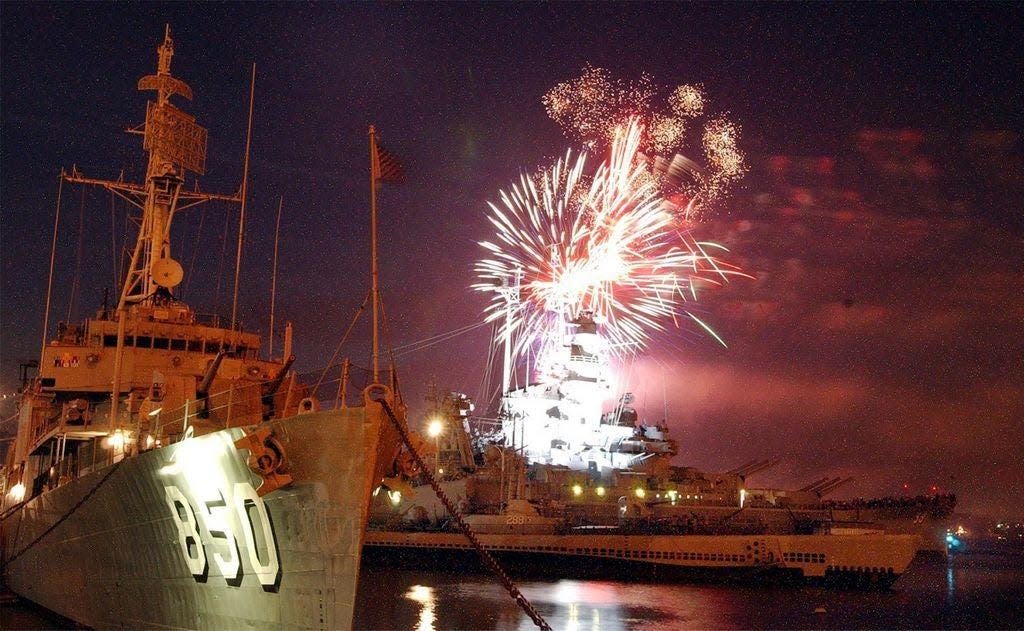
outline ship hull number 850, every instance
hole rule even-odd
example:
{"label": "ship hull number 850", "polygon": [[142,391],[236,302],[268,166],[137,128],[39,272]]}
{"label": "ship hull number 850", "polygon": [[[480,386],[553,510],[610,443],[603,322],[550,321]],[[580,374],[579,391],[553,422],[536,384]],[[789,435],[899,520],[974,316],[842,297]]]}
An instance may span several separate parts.
{"label": "ship hull number 850", "polygon": [[231,526],[231,513],[234,513],[236,523],[240,524],[249,566],[265,588],[276,588],[280,569],[275,535],[264,503],[250,483],[239,482],[234,484],[227,494],[216,488],[209,497],[197,502],[195,508],[177,486],[165,486],[165,499],[173,514],[178,533],[178,542],[190,572],[198,582],[207,582],[211,561],[228,585],[237,586],[241,584],[243,571],[238,539]]}

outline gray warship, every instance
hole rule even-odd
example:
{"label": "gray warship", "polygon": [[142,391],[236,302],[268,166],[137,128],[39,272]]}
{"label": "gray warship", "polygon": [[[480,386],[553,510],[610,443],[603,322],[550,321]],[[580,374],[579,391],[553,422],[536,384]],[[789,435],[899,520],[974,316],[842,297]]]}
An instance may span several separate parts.
{"label": "gray warship", "polygon": [[[432,393],[425,433],[434,438],[432,462],[443,491],[457,503],[485,548],[547,572],[619,575],[735,573],[751,575],[781,574],[845,584],[887,586],[899,578],[920,548],[921,529],[896,529],[862,519],[854,521],[835,514],[822,498],[847,480],[826,477],[797,490],[758,488],[747,479],[777,463],[774,459],[753,461],[719,474],[671,464],[678,449],[665,423],[644,424],[626,394],[616,398],[611,389],[609,354],[599,325],[585,313],[569,322],[558,379],[512,388],[506,369],[499,418],[486,429],[472,425],[474,406],[469,397],[458,392]],[[452,556],[466,556],[467,545],[451,532],[449,517],[428,486],[412,484],[375,493],[365,553],[376,564],[435,558],[449,564]]]}
{"label": "gray warship", "polygon": [[138,129],[149,161],[143,183],[89,178],[75,170],[62,174],[62,183],[100,186],[138,209],[139,229],[117,304],[80,323],[61,323],[55,338],[44,341],[35,375],[25,366],[14,441],[0,476],[0,553],[3,581],[16,594],[78,623],[96,628],[304,628],[350,628],[370,493],[389,472],[399,444],[395,424],[404,422],[404,407],[392,388],[374,381],[357,405],[324,411],[292,372],[292,331],[288,325],[280,357],[260,357],[261,337],[217,318],[204,318],[175,296],[184,270],[171,256],[171,222],[190,206],[218,201],[244,205],[246,175],[238,194],[224,195],[201,192],[186,176],[204,173],[207,131],[170,101],[174,97],[192,98],[191,87],[170,73],[173,44],[169,28],[158,50],[157,72],[138,81],[139,90],[156,92]]}

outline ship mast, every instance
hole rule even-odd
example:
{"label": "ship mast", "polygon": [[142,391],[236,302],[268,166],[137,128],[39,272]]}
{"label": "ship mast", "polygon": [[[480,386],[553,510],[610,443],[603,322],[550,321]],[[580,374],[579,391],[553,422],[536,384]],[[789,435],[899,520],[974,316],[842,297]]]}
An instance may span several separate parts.
{"label": "ship mast", "polygon": [[170,66],[174,51],[169,25],[162,43],[157,49],[158,58],[157,73],[140,78],[138,90],[156,92],[156,101],[148,102],[145,124],[126,131],[144,136],[143,148],[149,153],[145,184],[85,177],[76,169],[64,176],[68,182],[101,186],[118,195],[142,211],[138,235],[117,306],[119,312],[131,304],[152,303],[162,288],[169,291],[180,282],[180,265],[171,258],[170,226],[176,212],[212,200],[241,202],[241,194],[228,195],[182,190],[187,170],[202,176],[205,172],[207,130],[196,123],[193,117],[180,110],[171,103],[171,97],[179,95],[191,100],[193,92],[187,84],[171,75]]}
{"label": "ship mast", "polygon": [[[179,95],[191,100],[192,92],[188,85],[170,75],[170,66],[174,51],[168,25],[163,43],[157,50],[158,62],[157,74],[143,77],[138,84],[139,90],[156,90],[157,101],[148,103],[144,135],[144,147],[149,153],[145,187],[146,193],[141,226],[131,261],[118,304],[118,309],[123,310],[127,304],[153,301],[161,285],[154,277],[154,265],[163,260],[171,261],[169,230],[186,172],[189,168],[199,174],[205,173],[206,130],[194,123],[194,119],[173,106],[170,101],[172,96]],[[167,280],[172,282],[175,275],[180,283],[180,265],[169,262],[160,265],[170,276]]]}
{"label": "ship mast", "polygon": [[511,276],[503,276],[498,292],[506,301],[505,318],[505,324],[503,328],[503,344],[504,348],[503,367],[502,396],[507,395],[511,386],[512,362],[512,331],[515,312],[520,304],[521,283],[523,275],[522,268],[517,267]]}
{"label": "ship mast", "polygon": [[170,227],[176,212],[203,203],[216,200],[239,203],[242,193],[231,195],[205,193],[198,190],[183,190],[186,172],[204,175],[207,144],[207,130],[196,123],[194,118],[171,104],[171,98],[177,95],[192,100],[192,89],[184,82],[172,76],[170,70],[174,49],[169,24],[163,41],[157,49],[157,73],[142,77],[137,84],[140,91],[156,91],[156,100],[148,102],[145,124],[126,130],[130,133],[143,135],[143,149],[149,153],[145,184],[85,177],[76,169],[62,177],[69,182],[103,187],[130,203],[141,211],[138,234],[117,305],[118,332],[111,391],[112,404],[110,422],[112,429],[118,411],[121,386],[121,367],[128,310],[133,305],[158,303],[172,298],[173,289],[183,280],[182,266],[171,257]]}

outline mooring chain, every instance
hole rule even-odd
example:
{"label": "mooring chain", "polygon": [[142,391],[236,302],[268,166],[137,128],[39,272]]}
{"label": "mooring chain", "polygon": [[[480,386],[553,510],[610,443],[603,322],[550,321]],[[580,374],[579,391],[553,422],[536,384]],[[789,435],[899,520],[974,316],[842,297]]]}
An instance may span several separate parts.
{"label": "mooring chain", "polygon": [[551,628],[540,614],[520,591],[494,558],[481,544],[464,519],[461,513],[444,492],[414,447],[408,434],[385,400],[377,399],[400,435],[404,445],[408,448],[414,460],[425,476],[429,484],[442,502],[464,535],[492,573],[495,574],[513,599],[532,620],[537,627],[545,631],[551,631]]}
{"label": "mooring chain", "polygon": [[[6,564],[9,565],[38,543],[79,509],[116,471],[119,467],[128,458],[121,458],[123,459],[111,465],[106,473],[78,502],[34,539],[27,545],[7,559]],[[19,520],[19,532],[20,530],[21,520]]]}

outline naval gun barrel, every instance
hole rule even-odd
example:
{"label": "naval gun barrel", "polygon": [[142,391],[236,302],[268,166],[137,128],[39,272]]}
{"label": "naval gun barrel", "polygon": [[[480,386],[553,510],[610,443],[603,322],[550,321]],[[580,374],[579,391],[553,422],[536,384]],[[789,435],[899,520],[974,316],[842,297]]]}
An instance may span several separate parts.
{"label": "naval gun barrel", "polygon": [[829,480],[828,476],[825,476],[799,489],[799,491],[813,491],[817,487],[825,483]]}
{"label": "naval gun barrel", "polygon": [[853,477],[848,477],[844,479],[837,478],[817,489],[818,496],[823,496],[833,492],[853,480]]}
{"label": "naval gun barrel", "polygon": [[216,375],[223,360],[227,353],[226,349],[221,349],[209,365],[206,372],[196,390],[196,395],[198,400],[202,401],[203,406],[198,415],[202,418],[209,418],[209,391]]}
{"label": "naval gun barrel", "polygon": [[291,354],[284,362],[274,377],[267,381],[264,385],[262,396],[262,404],[267,407],[264,413],[264,419],[269,420],[274,414],[274,397],[295,360],[295,356]]}
{"label": "naval gun barrel", "polygon": [[737,473],[745,478],[764,471],[775,466],[780,462],[780,458],[775,458],[753,462],[741,468]]}
{"label": "naval gun barrel", "polygon": [[265,404],[276,394],[288,372],[295,360],[294,354],[287,358],[273,378],[265,383],[262,396]]}
{"label": "naval gun barrel", "polygon": [[827,477],[812,484],[807,490],[817,493],[818,489],[824,487],[834,480],[831,478]]}
{"label": "naval gun barrel", "polygon": [[742,471],[751,466],[757,463],[757,459],[751,460],[739,466],[729,470],[724,473],[731,475],[742,475]]}
{"label": "naval gun barrel", "polygon": [[217,354],[208,367],[199,385],[196,390],[197,397],[205,399],[209,394],[209,390],[223,360],[227,353],[222,349]]}
{"label": "naval gun barrel", "polygon": [[811,486],[809,490],[820,495],[823,489],[827,488],[840,482],[841,478],[837,477],[835,478],[826,478],[825,480],[815,484]]}

